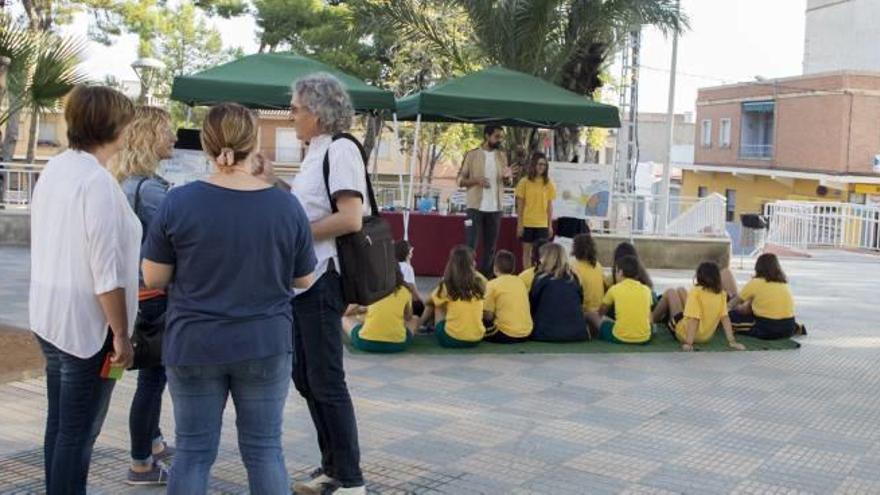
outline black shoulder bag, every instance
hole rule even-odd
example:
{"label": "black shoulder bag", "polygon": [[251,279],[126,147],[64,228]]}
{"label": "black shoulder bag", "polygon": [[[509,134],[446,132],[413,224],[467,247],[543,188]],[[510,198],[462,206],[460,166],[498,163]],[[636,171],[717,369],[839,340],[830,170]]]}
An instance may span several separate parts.
{"label": "black shoulder bag", "polygon": [[[389,224],[380,216],[367,168],[367,156],[360,142],[353,136],[344,133],[333,136],[333,140],[348,139],[357,145],[363,159],[368,199],[371,209],[370,215],[363,217],[362,229],[357,232],[340,236],[336,238],[343,292],[345,302],[350,304],[369,305],[392,293],[396,287],[398,265],[394,251],[394,238]],[[330,192],[329,181],[330,169],[329,148],[323,160],[323,178],[333,214],[339,212],[336,203]]]}
{"label": "black shoulder bag", "polygon": [[[166,311],[163,307],[160,314],[150,315],[150,318],[145,318],[144,313],[139,309],[134,324],[134,330],[131,338],[134,351],[134,357],[131,369],[141,369],[162,366],[162,340],[166,321],[165,317]],[[136,214],[140,203],[140,192],[143,184],[148,178],[144,178],[137,184],[134,201],[134,210]]]}

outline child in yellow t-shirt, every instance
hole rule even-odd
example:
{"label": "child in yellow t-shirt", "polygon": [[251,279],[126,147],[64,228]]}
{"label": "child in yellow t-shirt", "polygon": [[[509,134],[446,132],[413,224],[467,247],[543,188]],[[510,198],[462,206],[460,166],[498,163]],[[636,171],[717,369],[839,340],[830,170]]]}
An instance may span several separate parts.
{"label": "child in yellow t-shirt", "polygon": [[736,331],[754,337],[767,340],[788,338],[794,335],[807,333],[803,326],[795,321],[794,303],[786,276],[775,254],[765,252],[756,261],[754,278],[747,283],[738,296],[729,302],[730,317]]}
{"label": "child in yellow t-shirt", "polygon": [[482,320],[483,314],[483,301],[486,285],[486,279],[476,271],[474,251],[466,246],[456,246],[452,251],[439,286],[433,291],[422,316],[419,321],[420,327],[433,319],[436,323],[434,331],[440,345],[446,347],[472,347],[481,342],[485,334],[485,328]]}
{"label": "child in yellow t-shirt", "polygon": [[526,285],[527,291],[531,290],[536,274],[537,269],[540,263],[540,251],[543,246],[549,243],[549,239],[539,239],[533,243],[531,254],[531,264],[522,271],[518,276]]}
{"label": "child in yellow t-shirt", "polygon": [[574,236],[572,252],[573,258],[571,265],[574,272],[578,277],[583,293],[583,310],[592,334],[597,334],[601,321],[598,312],[605,294],[605,283],[602,264],[597,261],[597,251],[594,241],[588,232]]}
{"label": "child in yellow t-shirt", "polygon": [[601,339],[609,342],[627,344],[642,344],[650,341],[652,332],[651,317],[652,294],[650,289],[637,280],[640,265],[637,258],[633,256],[625,256],[616,261],[616,279],[621,280],[606,292],[599,310],[599,315],[604,317],[610,308],[615,308],[616,321],[606,318],[600,325],[599,335]]}
{"label": "child in yellow t-shirt", "polygon": [[484,321],[492,322],[491,327],[487,329],[487,333],[483,340],[496,343],[517,343],[527,341],[532,332],[533,324],[530,312],[529,295],[525,283],[518,277],[513,275],[516,259],[513,253],[502,249],[496,255],[494,265],[494,273],[496,278],[488,282],[484,304]]}
{"label": "child in yellow t-shirt", "polygon": [[392,293],[380,300],[366,307],[351,305],[343,317],[343,329],[349,336],[354,347],[365,352],[391,353],[404,351],[410,345],[412,336],[411,329],[413,323],[412,296],[404,281],[402,273],[398,268],[397,275],[397,286]]}
{"label": "child in yellow t-shirt", "polygon": [[695,286],[689,291],[683,288],[667,290],[654,310],[654,322],[666,320],[670,330],[686,351],[692,351],[694,344],[704,344],[712,340],[719,325],[723,327],[729,347],[738,350],[745,350],[744,346],[736,341],[727,310],[727,292],[723,289],[721,271],[714,262],[702,262],[696,272]]}
{"label": "child in yellow t-shirt", "polygon": [[549,166],[546,155],[538,152],[533,154],[527,177],[521,178],[515,189],[517,216],[517,235],[522,243],[522,262],[524,267],[531,261],[533,245],[538,239],[549,239],[553,237],[552,222],[553,211],[552,203],[556,196],[555,184],[548,177]]}

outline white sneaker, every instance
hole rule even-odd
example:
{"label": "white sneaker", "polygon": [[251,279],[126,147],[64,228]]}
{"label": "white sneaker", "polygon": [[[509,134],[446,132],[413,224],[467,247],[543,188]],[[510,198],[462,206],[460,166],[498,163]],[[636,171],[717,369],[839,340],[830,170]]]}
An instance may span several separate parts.
{"label": "white sneaker", "polygon": [[366,495],[366,490],[365,486],[359,486],[357,487],[347,487],[349,488],[340,487],[333,489],[326,490],[323,494],[342,495]]}
{"label": "white sneaker", "polygon": [[337,481],[324,473],[322,469],[318,468],[310,474],[310,479],[307,481],[294,483],[293,488],[294,494],[303,495],[321,495],[328,486],[333,486]]}

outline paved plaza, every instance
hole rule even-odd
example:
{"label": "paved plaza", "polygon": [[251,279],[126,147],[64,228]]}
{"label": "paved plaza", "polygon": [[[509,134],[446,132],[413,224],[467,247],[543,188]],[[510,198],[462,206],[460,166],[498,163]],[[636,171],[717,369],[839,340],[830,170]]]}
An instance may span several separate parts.
{"label": "paved plaza", "polygon": [[[876,314],[880,257],[837,252],[819,252],[811,259],[782,261],[792,283],[800,318],[810,330],[800,350],[767,352],[546,355],[347,355],[346,366],[359,421],[363,465],[371,493],[458,494],[673,494],[880,494],[880,331]],[[38,493],[42,486],[41,444],[45,405],[44,380],[34,379],[0,385],[0,493]],[[128,408],[134,388],[134,374],[128,374],[119,384],[94,457],[90,481],[91,493],[164,493],[161,489],[131,489],[122,483],[128,462]],[[306,406],[292,389],[286,410],[284,445],[290,473],[302,477],[319,457]],[[13,324],[26,324],[27,274],[18,265],[26,262],[27,250],[0,247],[0,320]],[[245,493],[246,477],[235,446],[234,412],[230,404],[212,486],[215,493]],[[689,285],[692,274],[684,271],[653,271],[657,286]],[[162,417],[163,430],[173,439],[170,399]],[[751,262],[746,259],[745,270],[735,270],[741,284],[749,278]]]}

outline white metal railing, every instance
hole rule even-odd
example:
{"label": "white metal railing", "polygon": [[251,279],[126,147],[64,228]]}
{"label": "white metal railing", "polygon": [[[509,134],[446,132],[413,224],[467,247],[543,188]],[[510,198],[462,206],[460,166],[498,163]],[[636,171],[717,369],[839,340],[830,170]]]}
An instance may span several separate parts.
{"label": "white metal railing", "polygon": [[725,225],[725,216],[726,200],[722,195],[714,194],[703,198],[670,196],[667,227],[665,234],[660,223],[660,209],[663,203],[661,195],[635,194],[637,195],[614,193],[612,197],[611,214],[603,229],[595,229],[599,232],[616,234],[629,233],[644,235],[662,235],[677,237],[721,238],[727,236]]}
{"label": "white metal railing", "polygon": [[829,247],[874,250],[880,250],[880,208],[862,205],[832,202],[778,201],[765,205],[765,214],[769,220],[767,243],[803,250],[819,247]]}
{"label": "white metal railing", "polygon": [[43,165],[12,163],[0,163],[0,208],[7,209],[25,209],[29,208],[34,188],[40,173],[43,169]]}
{"label": "white metal railing", "polygon": [[740,143],[739,156],[742,158],[771,158],[773,155],[774,145],[770,144],[750,144]]}
{"label": "white metal railing", "polygon": [[[664,235],[676,237],[721,238],[728,236],[725,226],[726,199],[718,193],[702,198],[694,197],[671,197],[669,204],[668,225],[665,234],[661,228],[659,211],[662,206],[662,196],[647,194],[626,194],[616,193],[612,195],[607,221],[591,222],[596,233],[650,235]],[[459,213],[465,210],[465,190],[452,184],[416,185],[414,186],[412,210],[434,211],[442,213]],[[406,183],[402,193],[398,181],[376,181],[373,186],[380,208],[406,209]],[[505,214],[514,214],[514,189],[505,189],[503,199]]]}
{"label": "white metal railing", "polygon": [[700,198],[677,216],[671,219],[667,226],[667,234],[674,236],[693,236],[722,237],[726,235],[725,221],[726,217],[726,199],[719,194],[713,193],[705,197]]}

